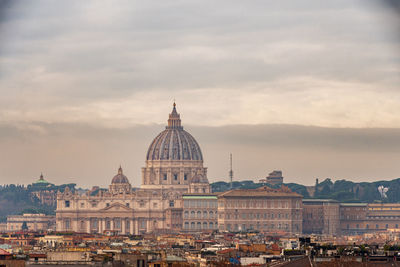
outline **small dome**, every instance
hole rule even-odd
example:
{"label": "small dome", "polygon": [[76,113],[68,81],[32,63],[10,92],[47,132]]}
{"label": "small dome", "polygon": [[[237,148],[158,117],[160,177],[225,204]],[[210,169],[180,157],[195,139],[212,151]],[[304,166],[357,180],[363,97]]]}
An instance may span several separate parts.
{"label": "small dome", "polygon": [[168,125],[165,130],[158,135],[151,143],[148,150],[146,160],[187,160],[202,161],[203,159],[200,147],[197,142],[192,135],[185,131],[181,125],[180,115],[177,112],[175,103],[174,103],[172,112],[169,116]]}
{"label": "small dome", "polygon": [[111,183],[114,184],[124,184],[128,183],[129,185],[129,180],[127,178],[123,173],[121,166],[120,166],[118,170],[118,174],[114,176]]}
{"label": "small dome", "polygon": [[34,181],[33,185],[50,185],[50,183],[44,179],[43,174],[41,174],[39,179],[35,182]]}

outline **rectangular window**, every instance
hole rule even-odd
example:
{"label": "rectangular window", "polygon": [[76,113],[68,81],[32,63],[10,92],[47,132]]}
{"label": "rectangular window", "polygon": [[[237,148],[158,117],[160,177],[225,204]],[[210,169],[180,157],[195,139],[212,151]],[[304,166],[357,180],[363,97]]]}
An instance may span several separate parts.
{"label": "rectangular window", "polygon": [[66,229],[70,229],[70,221],[71,220],[67,219],[65,221],[65,227]]}
{"label": "rectangular window", "polygon": [[187,178],[187,174],[184,174],[184,179],[186,182]]}
{"label": "rectangular window", "polygon": [[68,200],[65,201],[65,206],[66,208],[70,207],[70,201]]}
{"label": "rectangular window", "polygon": [[126,207],[130,207],[130,204],[128,203],[126,203]]}
{"label": "rectangular window", "polygon": [[174,180],[178,180],[178,175],[176,174],[174,174]]}
{"label": "rectangular window", "polygon": [[174,207],[174,201],[170,201],[169,203],[169,207]]}
{"label": "rectangular window", "polygon": [[163,176],[163,180],[167,180],[167,174],[164,174]]}

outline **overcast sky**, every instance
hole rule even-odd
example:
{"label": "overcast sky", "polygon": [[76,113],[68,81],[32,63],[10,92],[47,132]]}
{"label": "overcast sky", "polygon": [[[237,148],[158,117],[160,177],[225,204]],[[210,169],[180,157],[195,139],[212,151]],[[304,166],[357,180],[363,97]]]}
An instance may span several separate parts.
{"label": "overcast sky", "polygon": [[400,176],[400,39],[399,4],[395,1],[345,0],[337,1],[52,1],[0,1],[0,183],[29,183],[43,172],[54,183],[75,182],[82,186],[107,185],[121,162],[133,185],[139,185],[147,147],[158,132],[162,131],[175,98],[185,127],[199,142],[204,154],[210,181],[227,179],[229,153],[234,152],[235,176],[239,179],[251,179],[263,177],[274,169],[283,169],[286,181],[313,184],[316,177],[344,178],[354,180],[394,179]]}

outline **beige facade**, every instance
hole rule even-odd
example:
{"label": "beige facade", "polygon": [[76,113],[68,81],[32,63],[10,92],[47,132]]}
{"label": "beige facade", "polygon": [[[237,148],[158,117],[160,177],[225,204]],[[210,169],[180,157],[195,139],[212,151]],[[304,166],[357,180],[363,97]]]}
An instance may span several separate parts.
{"label": "beige facade", "polygon": [[44,231],[55,228],[54,227],[55,221],[55,216],[51,216],[43,214],[25,214],[21,215],[11,215],[7,216],[7,231],[18,231],[22,230],[22,227],[25,222],[28,229],[28,230],[37,231]]}
{"label": "beige facade", "polygon": [[107,231],[113,231],[122,234],[136,234],[161,230],[173,230],[182,228],[182,214],[183,204],[182,195],[186,193],[210,193],[210,186],[207,179],[207,170],[203,165],[203,157],[198,143],[188,132],[184,131],[174,103],[173,109],[169,116],[167,128],[157,136],[150,145],[146,157],[146,165],[142,170],[142,184],[140,189],[133,191],[128,179],[123,173],[122,168],[119,169],[117,175],[113,178],[108,190],[98,190],[98,192],[88,192],[83,195],[66,190],[57,194],[57,231],[65,231],[103,233]]}
{"label": "beige facade", "polygon": [[303,233],[310,234],[318,234],[335,235],[339,234],[340,230],[339,202],[334,200],[318,199],[303,199]]}
{"label": "beige facade", "polygon": [[234,231],[257,230],[267,232],[283,232],[295,234],[302,232],[302,196],[293,192],[288,188],[283,186],[279,189],[273,189],[265,186],[257,189],[237,190],[233,190],[222,193],[218,197],[218,221],[219,229],[223,231]]}
{"label": "beige facade", "polygon": [[361,203],[341,203],[340,207],[341,227],[342,234],[352,234],[365,233],[379,231],[384,231],[388,229],[398,229],[400,224],[400,204],[396,203],[385,203],[379,204],[373,203],[369,204]]}
{"label": "beige facade", "polygon": [[183,194],[183,231],[210,231],[218,229],[218,200],[216,194]]}

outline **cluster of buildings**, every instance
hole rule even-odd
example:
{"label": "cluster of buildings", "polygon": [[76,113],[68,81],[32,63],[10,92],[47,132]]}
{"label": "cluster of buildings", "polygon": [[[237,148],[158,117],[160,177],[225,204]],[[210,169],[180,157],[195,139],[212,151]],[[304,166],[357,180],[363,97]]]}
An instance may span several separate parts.
{"label": "cluster of buildings", "polygon": [[396,203],[340,203],[334,200],[320,199],[303,199],[303,233],[308,234],[345,235],[349,235],[369,233],[380,231],[385,231],[389,229],[396,229],[400,231],[399,227],[400,223],[400,204]]}
{"label": "cluster of buildings", "polygon": [[[32,185],[39,190],[32,190],[40,202],[56,206],[56,215],[35,214],[9,215],[6,223],[0,224],[0,266],[26,266],[60,264],[76,264],[98,266],[150,266],[154,267],[169,266],[226,266],[231,265],[288,266],[319,266],[320,262],[326,262],[327,266],[343,262],[367,262],[371,260],[383,260],[391,264],[400,259],[397,254],[388,254],[391,248],[382,246],[395,245],[400,239],[400,204],[387,204],[343,203],[327,199],[303,199],[302,195],[292,191],[284,185],[282,171],[274,171],[259,182],[267,184],[255,189],[236,189],[213,194],[207,178],[207,169],[203,165],[203,156],[199,145],[192,135],[184,130],[174,104],[166,129],[156,136],[150,145],[146,157],[146,163],[142,170],[142,183],[140,188],[133,188],[120,165],[107,190],[96,187],[83,193],[69,188],[55,192],[53,186],[42,177]],[[382,244],[375,247],[361,248],[347,245],[352,242]]]}
{"label": "cluster of buildings", "polygon": [[121,167],[112,179],[108,190],[90,191],[83,195],[68,189],[57,194],[56,225],[57,231],[68,231],[92,233],[102,233],[106,231],[112,231],[121,234],[139,234],[152,232],[175,231],[199,231],[208,230],[235,231],[254,230],[273,231],[277,230],[299,235],[302,231],[301,196],[285,187],[274,189],[265,186],[257,189],[249,190],[232,190],[218,195],[212,193],[207,177],[207,170],[203,165],[203,156],[199,145],[192,135],[183,129],[179,115],[174,104],[166,129],[156,136],[150,145],[146,157],[146,164],[142,171],[142,186],[134,192]]}
{"label": "cluster of buildings", "polygon": [[[400,238],[400,233],[392,231],[373,235],[369,234],[339,238],[319,236],[303,237],[274,236],[264,233],[243,232],[239,233],[219,232],[180,233],[172,234],[148,234],[127,236],[123,235],[111,235],[80,233],[14,232],[0,235],[0,266],[36,266],[40,265],[53,266],[57,265],[72,266],[116,266],[154,267],[169,266],[174,267],[239,266],[283,266],[287,267],[311,266],[395,266],[400,259],[398,243]],[[350,245],[355,242],[364,246]]]}
{"label": "cluster of buildings", "polygon": [[93,234],[102,234],[107,233],[123,235],[136,235],[148,233],[218,231],[232,232],[255,231],[273,234],[287,234],[292,235],[307,234],[340,235],[360,234],[398,228],[400,219],[400,204],[382,204],[340,203],[334,200],[318,199],[304,199],[299,195],[283,185],[282,171],[274,171],[261,181],[274,186],[263,186],[256,189],[239,189],[218,193],[213,193],[207,178],[207,168],[203,166],[203,156],[199,145],[193,136],[184,129],[174,103],[166,128],[154,138],[147,151],[145,165],[142,169],[142,183],[140,188],[133,189],[121,166],[111,181],[108,189],[95,188],[84,193],[65,187],[65,191],[56,193],[46,191],[50,183],[44,180],[43,176],[32,186],[43,187],[42,193],[39,189],[37,197],[43,202],[53,203],[55,195],[56,201],[56,218],[51,216],[28,214],[16,216],[9,216],[5,229],[11,231],[26,228],[30,230],[46,230],[53,229],[59,232],[73,232]]}

